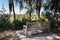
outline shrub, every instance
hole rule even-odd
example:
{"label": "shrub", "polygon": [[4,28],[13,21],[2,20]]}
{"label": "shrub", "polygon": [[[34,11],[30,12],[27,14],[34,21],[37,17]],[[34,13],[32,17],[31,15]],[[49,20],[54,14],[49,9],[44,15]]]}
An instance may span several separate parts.
{"label": "shrub", "polygon": [[42,14],[40,18],[41,21],[48,21],[48,19],[47,19],[45,14]]}
{"label": "shrub", "polygon": [[52,32],[55,28],[55,30],[59,30],[58,29],[60,26],[60,21],[56,20],[52,20],[51,23],[51,25],[50,25]]}
{"label": "shrub", "polygon": [[9,19],[11,19],[8,17],[10,16],[6,14],[2,14],[1,16],[0,14],[0,31],[8,30],[12,30],[13,28],[13,23],[11,23]]}
{"label": "shrub", "polygon": [[4,15],[0,15],[0,31],[8,30],[12,29],[12,24],[9,20],[9,16],[5,14]]}
{"label": "shrub", "polygon": [[[18,19],[15,21],[15,28],[14,26],[15,30],[19,30],[23,29],[23,25],[26,25],[26,22],[30,21],[29,20],[25,18],[22,18],[22,21]],[[13,23],[14,23],[14,22],[13,21]]]}
{"label": "shrub", "polygon": [[[21,25],[22,21],[18,20],[16,20],[15,23],[15,28],[14,26],[15,30],[19,30],[22,29],[22,23]],[[14,23],[14,22],[13,21],[13,23]]]}

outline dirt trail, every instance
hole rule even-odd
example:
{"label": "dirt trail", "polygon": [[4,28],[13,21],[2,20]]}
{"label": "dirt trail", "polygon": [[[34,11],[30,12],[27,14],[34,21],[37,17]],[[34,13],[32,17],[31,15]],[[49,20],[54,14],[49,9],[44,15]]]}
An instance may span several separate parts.
{"label": "dirt trail", "polygon": [[16,31],[17,34],[21,40],[60,40],[60,36],[58,36],[55,34],[51,32],[47,33],[43,33],[35,34],[30,37],[26,38],[26,36],[21,32],[23,31]]}

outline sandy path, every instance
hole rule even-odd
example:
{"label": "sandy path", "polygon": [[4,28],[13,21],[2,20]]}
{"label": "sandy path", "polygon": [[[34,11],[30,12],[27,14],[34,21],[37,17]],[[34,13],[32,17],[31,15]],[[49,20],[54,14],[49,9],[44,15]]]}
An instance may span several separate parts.
{"label": "sandy path", "polygon": [[43,33],[32,35],[32,37],[26,38],[25,34],[24,36],[22,32],[23,31],[16,31],[17,34],[21,40],[60,40],[60,36],[58,36],[55,34],[51,32],[47,33]]}

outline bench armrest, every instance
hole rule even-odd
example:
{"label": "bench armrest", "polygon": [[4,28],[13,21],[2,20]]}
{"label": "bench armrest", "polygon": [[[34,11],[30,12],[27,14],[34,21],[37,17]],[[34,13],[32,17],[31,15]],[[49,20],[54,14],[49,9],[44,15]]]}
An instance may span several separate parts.
{"label": "bench armrest", "polygon": [[27,26],[25,25],[23,25],[23,29],[27,28]]}
{"label": "bench armrest", "polygon": [[23,25],[23,32],[25,36],[27,32],[27,26],[25,25]]}

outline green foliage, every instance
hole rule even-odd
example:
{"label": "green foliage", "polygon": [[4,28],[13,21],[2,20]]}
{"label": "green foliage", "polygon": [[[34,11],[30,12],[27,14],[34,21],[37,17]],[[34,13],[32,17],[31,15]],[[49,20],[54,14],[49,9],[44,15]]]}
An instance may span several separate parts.
{"label": "green foliage", "polygon": [[49,7],[50,2],[47,2],[43,4],[45,10],[47,10]]}
{"label": "green foliage", "polygon": [[12,28],[12,25],[9,20],[8,15],[4,14],[5,15],[0,15],[0,31],[2,31],[7,30]]}
{"label": "green foliage", "polygon": [[22,23],[22,21],[18,20],[16,20],[15,23],[15,28],[14,26],[15,30],[19,30],[23,28]]}
{"label": "green foliage", "polygon": [[[50,10],[53,11],[54,13],[60,12],[60,6],[59,6],[60,0],[50,0],[50,1],[48,0],[46,3],[44,3],[44,8],[45,8],[45,10]],[[54,11],[53,11],[54,10]]]}
{"label": "green foliage", "polygon": [[[15,30],[19,30],[23,29],[23,25],[26,25],[26,22],[30,21],[29,20],[25,18],[22,18],[22,20],[17,19],[15,22],[15,28],[14,26]],[[13,23],[14,23],[14,22],[13,21]]]}
{"label": "green foliage", "polygon": [[22,20],[22,22],[29,22],[29,18],[27,18],[23,17]]}
{"label": "green foliage", "polygon": [[[5,14],[3,15],[4,14],[0,15],[0,31],[9,30],[15,30],[13,29],[18,30],[23,29],[23,25],[26,25],[26,22],[29,22],[29,19],[24,17],[24,15],[17,15],[17,18],[15,22],[15,28],[14,25],[14,21],[11,19],[13,19],[13,15],[12,14],[10,19],[9,17],[10,16]],[[11,21],[12,21],[12,22],[11,23]]]}
{"label": "green foliage", "polygon": [[[23,29],[23,25],[26,25],[26,22],[30,22],[29,20],[29,18],[25,18],[25,17],[23,17],[24,15],[22,15],[22,17],[20,15],[18,15],[19,17],[17,17],[16,21],[15,21],[15,27],[14,27],[14,22],[13,21],[12,22],[9,19],[8,15],[5,14],[5,15],[0,15],[0,31],[4,31],[4,30],[14,30],[15,29],[15,30],[20,30]],[[53,19],[50,20],[51,21],[51,25],[50,25],[51,26],[51,29],[55,29],[55,28],[58,28],[60,26],[60,21],[58,21],[56,19],[53,18]],[[44,14],[41,15],[40,20],[45,22],[45,21],[49,21],[48,19],[49,19],[49,16]],[[31,21],[31,22],[36,22],[36,20]],[[19,17],[21,17],[20,19]],[[50,14],[49,15],[50,15]],[[12,15],[13,16],[13,15]],[[50,17],[51,17],[51,16]],[[12,17],[11,17],[12,18]],[[20,20],[21,19],[21,20]]]}
{"label": "green foliage", "polygon": [[51,22],[51,26],[50,24],[51,30],[55,30],[53,29],[57,30],[58,30],[58,29],[60,26],[60,21],[53,19]]}
{"label": "green foliage", "polygon": [[41,14],[40,20],[43,21],[48,21],[48,19],[47,19],[45,14]]}

